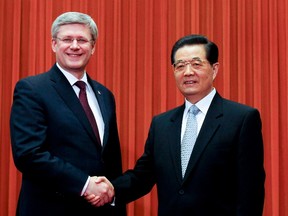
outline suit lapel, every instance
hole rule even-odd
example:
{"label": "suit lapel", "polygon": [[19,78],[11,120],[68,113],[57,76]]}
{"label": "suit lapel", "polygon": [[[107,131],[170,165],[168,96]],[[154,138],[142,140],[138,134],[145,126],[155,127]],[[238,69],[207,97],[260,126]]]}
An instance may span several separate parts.
{"label": "suit lapel", "polygon": [[81,104],[74,91],[70,84],[66,78],[58,68],[55,64],[50,71],[51,73],[51,77],[52,85],[63,100],[79,120],[82,125],[87,132],[95,142],[96,143],[97,142],[96,137],[90,124],[83,109]]}
{"label": "suit lapel", "polygon": [[171,129],[169,130],[168,137],[167,135],[170,148],[170,152],[177,178],[180,184],[182,183],[182,179],[181,160],[181,154],[180,150],[181,140],[181,133],[182,119],[185,106],[186,105],[183,105],[176,110],[175,114],[171,117],[170,122],[171,120]]}
{"label": "suit lapel", "polygon": [[90,78],[87,73],[87,77],[88,81],[92,88],[94,92],[99,105],[102,116],[104,123],[104,132],[103,143],[103,147],[104,147],[108,139],[109,135],[109,122],[107,118],[107,108],[105,104],[106,104],[104,100],[103,93],[98,87],[97,83]]}
{"label": "suit lapel", "polygon": [[217,131],[220,126],[221,122],[221,118],[223,114],[222,105],[222,99],[218,93],[217,93],[212,101],[207,113],[204,121],[198,136],[188,165],[184,179],[184,181],[186,180],[193,169],[200,158],[205,149]]}

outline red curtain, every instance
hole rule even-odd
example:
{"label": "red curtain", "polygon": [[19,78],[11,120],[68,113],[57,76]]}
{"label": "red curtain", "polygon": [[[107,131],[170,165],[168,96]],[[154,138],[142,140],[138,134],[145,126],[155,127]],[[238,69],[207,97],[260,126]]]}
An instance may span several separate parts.
{"label": "red curtain", "polygon": [[[176,88],[169,57],[172,45],[180,37],[187,34],[196,33],[204,34],[217,43],[220,50],[220,70],[216,79],[215,87],[224,97],[259,108],[262,117],[265,154],[266,184],[266,194],[264,216],[288,216],[288,144],[287,131],[288,121],[287,109],[288,91],[287,85],[288,31],[288,0],[127,0],[0,0],[0,126],[0,215],[14,215],[22,176],[15,168],[11,154],[9,131],[9,117],[14,85],[20,78],[46,71],[55,61],[51,46],[50,28],[53,21],[60,13],[68,11],[78,11],[90,14],[98,24],[99,34],[96,51],[87,68],[89,74],[112,90],[115,94],[117,105],[118,123],[122,148],[124,169],[132,168],[136,160],[142,153],[150,122],[153,115],[163,112],[183,103],[183,98]],[[128,205],[128,213],[132,216],[148,216],[157,215],[157,197],[155,187],[151,193]]]}

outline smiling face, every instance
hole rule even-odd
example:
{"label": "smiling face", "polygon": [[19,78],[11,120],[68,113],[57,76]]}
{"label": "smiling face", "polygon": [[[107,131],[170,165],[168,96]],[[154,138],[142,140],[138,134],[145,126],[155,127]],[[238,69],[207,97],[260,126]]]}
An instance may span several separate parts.
{"label": "smiling face", "polygon": [[[95,48],[93,40],[91,41],[92,38],[90,30],[86,25],[82,24],[69,24],[60,26],[57,37],[52,39],[52,49],[56,55],[56,60],[61,67],[72,74],[77,78],[81,78],[85,69],[85,68],[88,63],[91,56],[94,52]],[[77,40],[73,40],[70,44],[62,40],[67,38],[78,39],[83,39],[89,42],[82,44],[84,43],[78,44]]]}
{"label": "smiling face", "polygon": [[174,74],[177,86],[180,91],[185,97],[189,101],[194,104],[196,103],[210,93],[213,88],[213,81],[218,73],[219,63],[215,63],[211,65],[206,58],[206,54],[204,45],[200,45],[196,44],[197,45],[186,45],[178,49],[175,54],[175,62],[187,61],[191,61],[193,59],[199,59],[204,63],[199,67],[194,67],[189,63],[185,65],[185,67],[180,70],[174,70]]}

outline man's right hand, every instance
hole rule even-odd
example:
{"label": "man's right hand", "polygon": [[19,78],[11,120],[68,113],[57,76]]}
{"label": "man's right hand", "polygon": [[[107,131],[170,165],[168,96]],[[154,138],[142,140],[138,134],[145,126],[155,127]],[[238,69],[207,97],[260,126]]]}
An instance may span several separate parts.
{"label": "man's right hand", "polygon": [[93,176],[92,178],[91,176],[86,190],[84,194],[84,198],[92,205],[96,207],[99,207],[112,202],[115,194],[113,185],[111,183],[106,177],[99,177]]}

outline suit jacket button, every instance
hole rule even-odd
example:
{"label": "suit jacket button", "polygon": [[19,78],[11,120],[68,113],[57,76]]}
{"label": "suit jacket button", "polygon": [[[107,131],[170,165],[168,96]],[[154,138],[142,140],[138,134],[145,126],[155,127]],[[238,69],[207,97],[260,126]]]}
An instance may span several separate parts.
{"label": "suit jacket button", "polygon": [[183,194],[185,193],[183,189],[181,189],[180,191],[179,189],[179,194],[181,195],[185,195]]}
{"label": "suit jacket button", "polygon": [[61,193],[56,191],[55,193],[57,197],[59,197],[63,198],[65,196]]}

